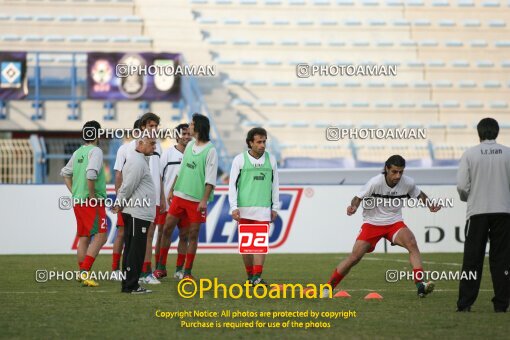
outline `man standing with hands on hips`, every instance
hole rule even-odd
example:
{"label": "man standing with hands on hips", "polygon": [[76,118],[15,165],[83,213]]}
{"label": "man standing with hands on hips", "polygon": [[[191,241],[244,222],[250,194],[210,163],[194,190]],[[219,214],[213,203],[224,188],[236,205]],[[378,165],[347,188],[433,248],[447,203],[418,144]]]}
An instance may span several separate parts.
{"label": "man standing with hands on hips", "polygon": [[476,272],[476,280],[461,279],[459,286],[459,297],[457,303],[457,312],[470,312],[479,292],[486,247],[488,238],[490,241],[489,260],[494,292],[494,296],[492,300],[495,312],[506,312],[509,306],[510,294],[510,148],[495,142],[499,132],[499,126],[496,120],[488,117],[480,121],[477,126],[480,144],[465,151],[461,158],[457,176],[457,187],[461,201],[467,202],[467,219],[465,231],[465,238],[463,264],[462,269],[463,273]]}
{"label": "man standing with hands on hips", "polygon": [[[247,135],[246,142],[249,149],[234,158],[230,174],[229,187],[229,201],[232,218],[240,224],[268,224],[277,218],[277,209],[279,202],[279,184],[276,159],[266,151],[267,131],[259,126],[250,130]],[[253,285],[268,285],[261,277],[265,258],[265,254],[242,254],[243,259],[249,282]]]}
{"label": "man standing with hands on hips", "polygon": [[125,224],[124,239],[125,247],[123,257],[123,270],[126,274],[126,278],[122,282],[122,293],[141,294],[152,292],[140,286],[138,282],[142,268],[146,248],[148,229],[156,214],[156,196],[157,194],[149,166],[149,158],[154,152],[156,148],[156,139],[145,135],[136,141],[136,146],[135,150],[130,152],[122,171],[123,179],[122,184],[118,191],[117,195],[116,206],[111,210],[115,213],[122,211],[122,216]]}

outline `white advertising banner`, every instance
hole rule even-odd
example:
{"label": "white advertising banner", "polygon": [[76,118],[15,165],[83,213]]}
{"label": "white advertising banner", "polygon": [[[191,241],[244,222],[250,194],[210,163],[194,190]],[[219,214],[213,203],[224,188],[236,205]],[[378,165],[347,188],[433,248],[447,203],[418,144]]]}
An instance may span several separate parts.
{"label": "white advertising banner", "polygon": [[[354,216],[347,216],[346,208],[361,186],[331,185],[318,185],[316,186],[282,186],[280,190],[280,200],[281,206],[278,218],[270,227],[269,238],[270,253],[349,253],[362,225],[361,207]],[[76,236],[76,223],[73,211],[65,200],[69,193],[64,185],[0,185],[0,205],[2,212],[0,247],[0,254],[58,254],[75,253],[77,241]],[[427,185],[419,187],[432,198],[448,199],[453,206],[444,208],[436,213],[432,213],[425,207],[404,208],[404,221],[415,235],[421,252],[463,252],[465,216],[466,204],[459,201],[454,185],[436,186]],[[237,226],[228,213],[229,209],[227,187],[218,187],[215,192],[214,200],[209,204],[207,222],[201,229],[199,239],[199,253],[238,253]],[[109,239],[103,249],[104,253],[111,252],[116,233],[116,215],[107,209]],[[376,248],[375,252],[406,252],[402,248],[388,244],[381,240]],[[115,199],[113,188],[108,187],[109,198]],[[177,236],[174,232],[172,243],[173,248]]]}

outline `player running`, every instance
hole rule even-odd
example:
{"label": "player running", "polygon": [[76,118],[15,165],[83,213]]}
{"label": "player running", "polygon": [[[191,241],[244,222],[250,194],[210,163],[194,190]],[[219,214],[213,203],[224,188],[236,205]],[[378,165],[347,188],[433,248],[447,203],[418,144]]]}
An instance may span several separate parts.
{"label": "player running", "polygon": [[[423,283],[423,272],[421,256],[414,236],[411,230],[404,224],[402,216],[402,205],[397,206],[379,205],[374,206],[366,201],[363,207],[363,224],[355,243],[351,254],[337,266],[328,282],[334,289],[348,273],[352,267],[356,265],[366,253],[372,252],[379,240],[383,237],[392,243],[401,246],[408,250],[410,257],[410,262],[413,268],[413,274],[418,296],[423,298],[434,290],[434,282]],[[362,200],[379,198],[388,199],[418,198],[422,202],[426,204],[431,212],[436,212],[440,210],[440,206],[429,203],[427,195],[416,186],[413,179],[403,174],[405,166],[405,159],[399,155],[393,155],[386,161],[383,173],[371,178],[358,194],[354,197],[347,209],[347,216],[355,214]],[[329,297],[329,290],[324,290],[323,297]]]}
{"label": "player running", "polygon": [[72,194],[73,201],[80,200],[79,204],[74,204],[73,208],[77,222],[77,235],[79,239],[77,254],[80,272],[79,279],[84,286],[95,287],[100,285],[96,282],[88,278],[88,274],[102,246],[106,243],[107,233],[106,211],[102,200],[106,199],[106,186],[102,150],[98,147],[100,124],[96,121],[89,121],[84,124],[82,131],[85,144],[75,151],[71,158],[61,172],[67,187]]}
{"label": "player running", "polygon": [[[122,251],[124,246],[124,223],[122,217],[122,213],[117,213],[117,221],[116,225],[117,231],[113,246],[112,259],[112,271],[116,273],[112,277],[117,278],[115,279],[122,282],[122,275],[120,275],[120,260],[122,255]],[[121,145],[117,151],[116,160],[114,165],[115,175],[115,191],[118,195],[118,190],[122,184],[122,169],[126,161],[126,153],[129,147],[129,143],[124,143],[126,144]],[[140,119],[137,119],[134,123],[133,129],[139,129]]]}
{"label": "player running", "polygon": [[[249,149],[234,158],[230,174],[229,185],[229,201],[232,218],[240,224],[268,224],[276,219],[277,215],[276,211],[279,201],[279,184],[276,159],[266,151],[267,131],[259,126],[250,130],[247,135],[246,142]],[[243,259],[249,282],[254,285],[268,285],[261,277],[265,258],[265,254],[242,254]]]}
{"label": "player running", "polygon": [[[181,137],[176,138],[177,144],[169,148],[164,151],[161,160],[162,177],[165,197],[168,197],[171,188],[177,175],[183,156],[184,151],[191,138],[188,124],[183,123],[177,126],[174,130],[178,131]],[[181,219],[178,226],[179,230],[179,240],[177,250],[176,270],[174,274],[174,278],[182,279],[184,274],[183,268],[186,256],[187,244],[187,236],[189,229],[185,219]],[[166,264],[167,260],[167,255],[170,249],[161,248],[161,242],[163,234],[163,225],[158,225],[158,232],[156,240],[155,252],[156,262],[156,269],[152,274],[159,279],[167,276]]]}
{"label": "player running", "polygon": [[[183,219],[189,223],[188,242],[184,271],[184,279],[194,279],[191,272],[198,244],[198,236],[201,223],[206,223],[207,202],[213,200],[213,192],[216,182],[218,166],[218,158],[216,150],[209,137],[210,126],[209,119],[202,114],[194,113],[189,127],[190,133],[195,140],[189,142],[184,152],[184,156],[177,176],[167,198],[171,203],[163,231],[163,238],[161,244],[161,249],[169,249],[171,235],[176,225]],[[165,258],[168,254],[161,254],[160,261]]]}

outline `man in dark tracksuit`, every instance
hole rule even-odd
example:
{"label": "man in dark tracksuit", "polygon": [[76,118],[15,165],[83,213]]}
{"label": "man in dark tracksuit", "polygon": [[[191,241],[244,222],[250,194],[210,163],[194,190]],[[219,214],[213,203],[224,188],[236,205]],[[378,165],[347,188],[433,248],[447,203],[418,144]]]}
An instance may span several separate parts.
{"label": "man in dark tracksuit", "polygon": [[497,121],[491,118],[485,118],[480,121],[477,128],[481,144],[468,149],[463,155],[460,162],[457,178],[457,187],[461,200],[467,202],[467,220],[465,232],[466,236],[462,271],[467,274],[470,270],[476,272],[476,280],[461,279],[459,286],[459,298],[457,302],[457,311],[464,312],[469,312],[478,295],[481,281],[483,265],[487,240],[490,240],[489,260],[494,292],[495,296],[492,300],[495,312],[506,312],[509,306],[510,290],[510,148],[495,142],[499,132],[499,127]]}
{"label": "man in dark tracksuit", "polygon": [[138,282],[142,268],[145,254],[148,230],[151,223],[155,219],[156,190],[152,178],[149,166],[149,156],[153,154],[156,146],[156,141],[154,138],[144,137],[137,140],[135,150],[129,152],[126,158],[126,162],[122,170],[123,180],[122,184],[117,193],[116,206],[112,211],[116,213],[121,209],[125,226],[124,237],[125,248],[123,258],[123,270],[126,274],[126,279],[122,281],[122,293],[141,294],[152,292],[140,286]]}

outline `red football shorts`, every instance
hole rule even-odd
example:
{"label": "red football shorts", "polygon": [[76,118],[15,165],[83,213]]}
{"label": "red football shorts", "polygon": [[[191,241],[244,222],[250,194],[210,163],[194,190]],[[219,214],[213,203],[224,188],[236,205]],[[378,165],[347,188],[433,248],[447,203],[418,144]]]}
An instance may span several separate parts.
{"label": "red football shorts", "polygon": [[[188,224],[193,223],[206,223],[206,210],[202,213],[196,209],[198,209],[199,202],[195,202],[183,199],[175,195],[172,199],[168,214],[172,215],[178,218]],[[183,227],[183,225],[180,226]]]}
{"label": "red football shorts", "polygon": [[360,240],[364,241],[369,242],[371,246],[368,253],[373,252],[379,240],[384,237],[384,238],[393,243],[394,237],[400,229],[407,227],[402,220],[390,225],[377,226],[368,223],[364,223],[361,228],[360,232],[356,240]]}
{"label": "red football shorts", "polygon": [[124,223],[123,219],[122,214],[120,211],[118,214],[117,212],[117,221],[116,226],[119,227],[124,227]]}
{"label": "red football shorts", "polygon": [[160,213],[160,205],[156,206],[156,216],[154,220],[154,224],[157,225],[164,225],[165,223],[165,221],[167,213],[165,210],[163,213]]}
{"label": "red football shorts", "polygon": [[98,233],[107,233],[107,228],[106,211],[103,205],[92,206],[86,205],[76,205],[73,207],[77,222],[77,237],[89,237]]}
{"label": "red football shorts", "polygon": [[268,224],[269,226],[270,222],[268,221],[258,221],[249,219],[245,219],[241,218],[238,224]]}

